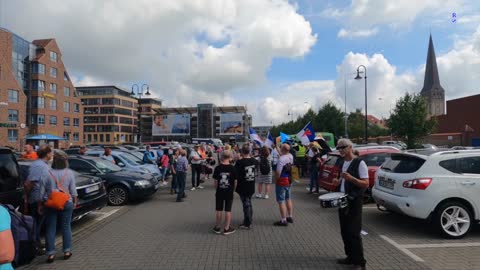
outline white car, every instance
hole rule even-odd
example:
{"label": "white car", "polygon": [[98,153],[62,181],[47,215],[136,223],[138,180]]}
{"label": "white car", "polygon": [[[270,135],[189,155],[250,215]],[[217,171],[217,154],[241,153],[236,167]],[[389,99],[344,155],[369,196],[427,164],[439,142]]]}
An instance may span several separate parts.
{"label": "white car", "polygon": [[460,238],[466,235],[474,224],[478,223],[480,218],[480,150],[473,150],[453,151],[440,151],[426,155],[411,153],[392,153],[391,159],[387,161],[378,169],[372,193],[373,198],[380,207],[416,218],[429,220],[442,236],[449,238]]}

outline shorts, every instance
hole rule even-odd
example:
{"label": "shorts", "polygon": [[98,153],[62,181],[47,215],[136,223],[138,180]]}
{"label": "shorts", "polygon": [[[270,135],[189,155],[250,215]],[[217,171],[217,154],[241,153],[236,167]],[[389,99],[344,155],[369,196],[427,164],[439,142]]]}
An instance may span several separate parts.
{"label": "shorts", "polygon": [[290,200],[291,195],[290,192],[291,189],[290,186],[282,186],[276,185],[276,199],[278,203],[282,203],[286,201]]}
{"label": "shorts", "polygon": [[216,211],[222,211],[231,212],[232,204],[233,204],[233,200],[231,199],[227,199],[220,197],[216,197]]}

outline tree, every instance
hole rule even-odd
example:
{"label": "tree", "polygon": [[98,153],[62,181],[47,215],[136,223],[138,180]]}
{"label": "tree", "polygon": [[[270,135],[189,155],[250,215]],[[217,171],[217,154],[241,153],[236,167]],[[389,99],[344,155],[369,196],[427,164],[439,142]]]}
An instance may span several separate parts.
{"label": "tree", "polygon": [[313,119],[312,124],[315,131],[322,131],[334,133],[335,136],[341,136],[345,134],[344,123],[344,113],[337,107],[331,102],[326,102],[318,112],[315,118]]}
{"label": "tree", "polygon": [[397,102],[393,112],[387,122],[388,125],[393,135],[405,139],[409,148],[415,148],[418,142],[423,138],[431,134],[435,127],[436,123],[435,118],[428,118],[426,103],[420,95],[406,93],[406,95]]}
{"label": "tree", "polygon": [[349,138],[355,139],[359,139],[360,142],[363,141],[364,133],[364,125],[365,117],[361,110],[362,109],[356,109],[356,111],[355,112],[351,112],[348,117],[348,132]]}

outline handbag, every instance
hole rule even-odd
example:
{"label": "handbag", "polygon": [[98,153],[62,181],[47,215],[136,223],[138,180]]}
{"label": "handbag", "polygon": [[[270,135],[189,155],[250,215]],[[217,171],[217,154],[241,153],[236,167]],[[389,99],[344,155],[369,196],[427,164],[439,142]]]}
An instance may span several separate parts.
{"label": "handbag", "polygon": [[64,179],[66,175],[66,170],[64,173],[61,180],[60,185],[56,178],[52,173],[51,170],[49,173],[54,180],[58,189],[59,190],[52,190],[52,191],[47,200],[44,204],[46,207],[58,210],[63,210],[66,204],[70,198],[70,195],[63,191],[62,187],[61,189],[61,184],[63,184]]}

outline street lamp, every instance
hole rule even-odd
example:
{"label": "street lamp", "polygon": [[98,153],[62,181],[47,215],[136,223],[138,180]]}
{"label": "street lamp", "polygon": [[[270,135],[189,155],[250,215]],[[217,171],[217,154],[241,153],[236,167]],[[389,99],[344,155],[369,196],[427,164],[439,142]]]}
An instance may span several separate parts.
{"label": "street lamp", "polygon": [[[136,95],[138,96],[137,101],[138,99],[138,121],[137,138],[137,142],[141,144],[141,132],[142,124],[141,122],[142,118],[141,113],[142,111],[141,106],[141,102],[144,89],[144,86],[147,86],[145,95],[147,95],[148,96],[152,94],[149,92],[149,87],[147,84],[143,84],[140,88],[137,84],[133,84],[131,90],[132,88],[130,95],[135,98],[135,94]],[[136,89],[136,94],[134,90],[134,89]]]}
{"label": "street lamp", "polygon": [[363,65],[361,65],[357,67],[357,75],[354,79],[359,80],[363,78],[360,75],[360,67],[363,67],[364,71],[365,87],[365,128],[365,135],[364,141],[365,139],[365,144],[368,144],[368,119],[367,100],[367,70],[365,66]]}

